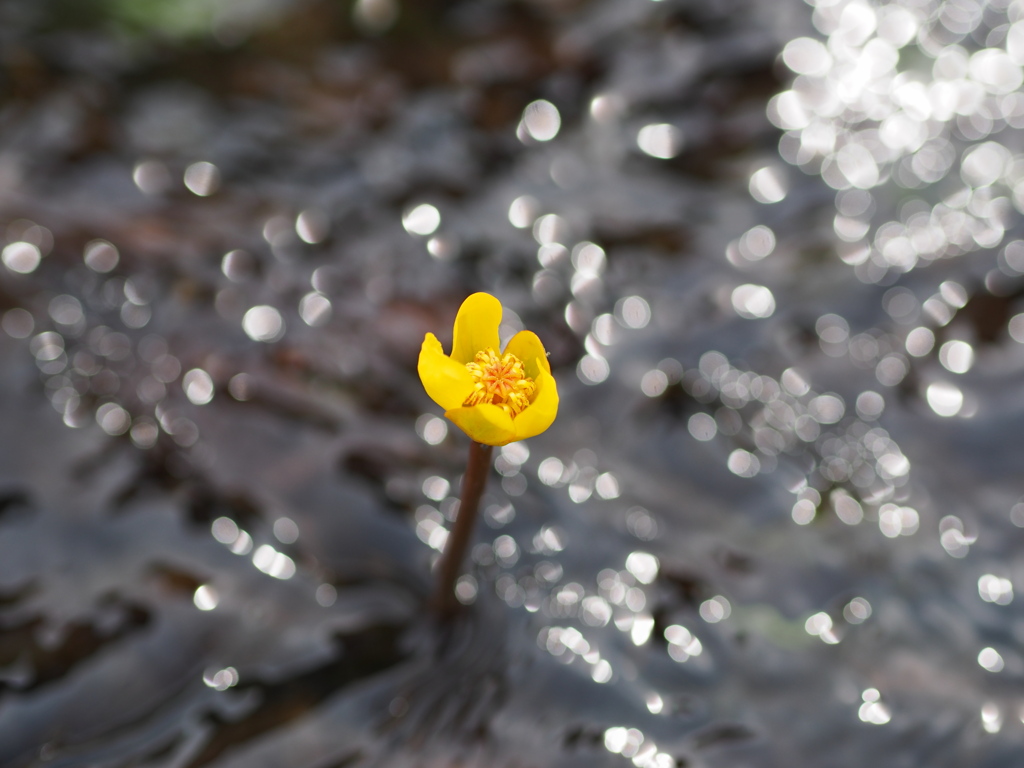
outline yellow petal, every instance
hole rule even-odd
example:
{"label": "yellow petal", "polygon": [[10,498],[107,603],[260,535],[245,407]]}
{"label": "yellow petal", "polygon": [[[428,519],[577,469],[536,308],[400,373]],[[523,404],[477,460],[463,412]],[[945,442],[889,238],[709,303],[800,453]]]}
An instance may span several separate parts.
{"label": "yellow petal", "polygon": [[534,332],[524,330],[517,333],[507,344],[504,353],[511,353],[517,357],[523,362],[526,375],[536,380],[540,372],[543,371],[550,374],[550,367],[544,346]]}
{"label": "yellow petal", "polygon": [[520,440],[534,436],[546,430],[553,422],[557,414],[559,399],[555,380],[551,374],[543,370],[535,378],[537,389],[532,403],[514,419],[515,440]]}
{"label": "yellow petal", "polygon": [[470,438],[480,443],[496,446],[504,445],[516,439],[512,418],[500,407],[490,404],[456,408],[446,411],[445,416],[451,420],[463,430]]}
{"label": "yellow petal", "polygon": [[432,400],[446,410],[460,407],[473,390],[474,384],[472,376],[466,366],[455,361],[444,354],[441,344],[433,334],[427,333],[421,347],[418,363],[418,373],[426,391]]}
{"label": "yellow petal", "polygon": [[476,353],[488,348],[499,350],[499,337],[498,328],[502,315],[501,303],[494,297],[486,293],[478,292],[468,297],[461,306],[457,314],[454,327],[453,349],[451,358],[457,362],[464,364],[472,362]]}

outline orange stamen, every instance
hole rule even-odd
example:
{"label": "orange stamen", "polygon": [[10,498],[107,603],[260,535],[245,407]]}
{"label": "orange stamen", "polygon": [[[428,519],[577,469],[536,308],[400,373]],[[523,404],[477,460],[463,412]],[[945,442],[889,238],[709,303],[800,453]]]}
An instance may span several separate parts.
{"label": "orange stamen", "polygon": [[530,404],[530,398],[536,390],[536,383],[526,375],[522,361],[510,352],[500,357],[491,347],[475,354],[474,361],[465,365],[474,378],[474,390],[464,402],[465,407],[488,403],[499,406],[514,418]]}

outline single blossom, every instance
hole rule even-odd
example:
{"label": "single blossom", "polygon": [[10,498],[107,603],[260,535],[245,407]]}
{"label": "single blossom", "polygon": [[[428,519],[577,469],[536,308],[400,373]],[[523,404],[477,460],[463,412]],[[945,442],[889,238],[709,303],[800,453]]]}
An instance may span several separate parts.
{"label": "single blossom", "polygon": [[418,372],[427,394],[445,410],[445,415],[476,441],[488,445],[499,446],[539,434],[549,427],[557,415],[558,393],[543,344],[533,332],[523,330],[514,336],[500,353],[498,329],[502,314],[501,304],[495,297],[483,292],[470,295],[460,307],[455,320],[452,353],[446,356],[438,339],[431,333],[427,333],[422,345],[418,363]]}

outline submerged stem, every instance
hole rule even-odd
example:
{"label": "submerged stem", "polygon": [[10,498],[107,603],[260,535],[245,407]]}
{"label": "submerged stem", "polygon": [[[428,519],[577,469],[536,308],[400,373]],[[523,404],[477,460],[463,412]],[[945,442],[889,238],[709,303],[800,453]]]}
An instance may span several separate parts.
{"label": "submerged stem", "polygon": [[482,444],[472,441],[461,490],[461,497],[455,522],[446,543],[437,568],[437,574],[431,606],[434,612],[444,618],[453,614],[459,607],[454,590],[477,517],[479,505],[491,465],[492,446]]}

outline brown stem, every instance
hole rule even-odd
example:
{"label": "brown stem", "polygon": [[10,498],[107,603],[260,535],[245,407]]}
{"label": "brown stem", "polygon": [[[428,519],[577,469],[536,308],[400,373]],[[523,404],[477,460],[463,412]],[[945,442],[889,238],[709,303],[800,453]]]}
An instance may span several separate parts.
{"label": "brown stem", "polygon": [[463,478],[460,502],[455,522],[447,540],[437,568],[437,574],[431,606],[434,612],[443,618],[452,615],[459,607],[454,590],[455,583],[460,573],[476,519],[480,502],[491,465],[492,447],[472,441],[470,447],[467,468]]}

